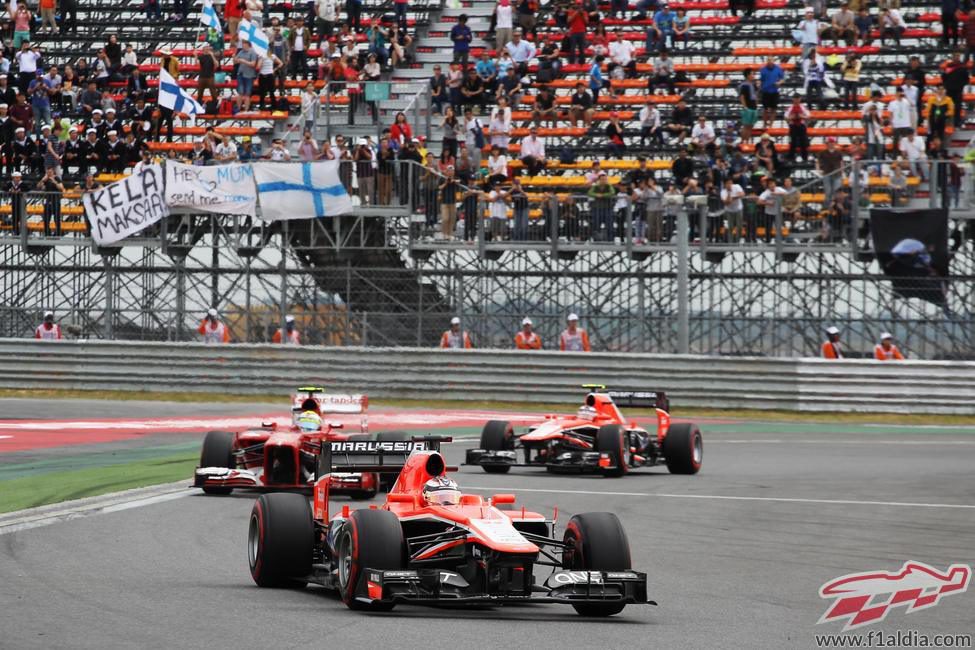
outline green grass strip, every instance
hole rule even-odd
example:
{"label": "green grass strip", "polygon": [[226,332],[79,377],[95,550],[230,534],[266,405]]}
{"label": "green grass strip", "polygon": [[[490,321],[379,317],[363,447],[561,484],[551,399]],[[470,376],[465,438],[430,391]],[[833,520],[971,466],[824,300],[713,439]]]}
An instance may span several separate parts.
{"label": "green grass strip", "polygon": [[193,472],[198,462],[198,451],[139,462],[17,478],[0,482],[0,512],[7,512],[136,488],[177,481],[184,478],[190,484]]}

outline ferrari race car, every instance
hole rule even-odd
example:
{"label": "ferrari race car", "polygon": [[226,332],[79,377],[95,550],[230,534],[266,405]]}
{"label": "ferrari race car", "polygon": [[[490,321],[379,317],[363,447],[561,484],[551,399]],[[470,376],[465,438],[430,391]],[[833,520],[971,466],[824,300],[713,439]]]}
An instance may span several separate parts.
{"label": "ferrari race car", "polygon": [[[488,473],[505,473],[515,466],[545,467],[550,472],[599,472],[606,476],[620,477],[633,468],[665,464],[672,474],[696,474],[701,468],[703,457],[703,440],[699,428],[692,424],[672,424],[668,413],[669,401],[663,392],[607,391],[600,385],[585,385],[589,390],[583,405],[574,416],[545,415],[542,422],[529,427],[525,434],[515,435],[512,425],[506,421],[488,421],[482,429],[479,448],[467,450],[465,463],[479,465]],[[616,402],[626,406],[654,408],[657,416],[657,430],[652,433],[626,420]],[[523,462],[518,462],[518,451],[523,453]]]}
{"label": "ferrari race car", "polygon": [[[366,415],[368,400],[366,395],[328,394],[320,387],[300,387],[292,398],[292,423],[290,427],[280,427],[275,423],[263,424],[259,427],[239,432],[212,431],[206,434],[202,448],[200,465],[195,472],[194,484],[208,494],[227,494],[236,488],[310,491],[313,485],[317,459],[324,441],[339,440],[405,440],[409,435],[403,432],[383,432],[370,437]],[[381,489],[395,480],[395,475],[379,475],[375,473],[334,473],[330,478],[332,492],[362,499],[372,498]],[[362,414],[359,432],[339,432],[343,424],[323,422],[321,416],[340,414]]]}
{"label": "ferrari race car", "polygon": [[[578,514],[570,519],[561,538],[555,536],[555,520],[514,506],[514,494],[497,494],[488,498],[461,492],[451,478],[438,446],[450,438],[416,437],[409,441],[336,441],[323,443],[311,507],[302,495],[290,493],[263,494],[256,500],[250,517],[247,548],[252,578],[261,587],[320,585],[336,590],[349,608],[387,611],[399,603],[438,604],[541,602],[570,604],[584,616],[611,616],[629,604],[648,604],[646,574],[632,570],[627,536],[615,514],[602,512]],[[332,472],[381,472],[400,469],[399,478],[380,508],[351,510],[347,504],[334,514],[329,508]]]}

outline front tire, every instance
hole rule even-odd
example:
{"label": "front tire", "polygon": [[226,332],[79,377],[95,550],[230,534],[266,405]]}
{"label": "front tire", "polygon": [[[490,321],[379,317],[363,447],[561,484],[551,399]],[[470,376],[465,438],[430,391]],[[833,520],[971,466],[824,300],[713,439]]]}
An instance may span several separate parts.
{"label": "front tire", "polygon": [[[512,425],[507,421],[492,420],[486,423],[482,430],[480,442],[481,449],[488,451],[514,450],[514,435]],[[483,470],[488,473],[509,473],[511,466],[507,464],[481,464]]]}
{"label": "front tire", "polygon": [[601,470],[602,474],[609,477],[620,477],[626,474],[629,469],[630,455],[626,433],[621,425],[603,425],[598,431],[596,437],[596,451],[607,454],[614,467]]}
{"label": "front tire", "polygon": [[[566,527],[563,540],[567,547],[563,552],[562,561],[563,568],[571,570],[624,571],[631,569],[631,556],[627,537],[621,523],[615,514],[606,512],[576,514],[571,518]],[[573,604],[574,609],[582,616],[605,617],[617,614],[624,609],[625,603],[585,603]]]}
{"label": "front tire", "polygon": [[[207,467],[236,468],[236,463],[233,454],[233,447],[236,434],[232,432],[220,431],[211,431],[206,434],[203,442],[200,461],[200,467]],[[233,487],[202,487],[203,492],[208,495],[226,495],[232,492]]]}
{"label": "front tire", "polygon": [[313,520],[307,499],[304,495],[291,493],[271,493],[262,495],[257,499],[252,509],[248,537],[248,556],[251,575],[257,585],[263,587],[304,587],[307,583],[306,578],[311,572],[314,538]]}
{"label": "front tire", "polygon": [[703,459],[703,438],[698,426],[691,424],[677,424],[670,427],[663,442],[662,448],[666,464],[670,473],[690,475],[698,473],[702,467]]}
{"label": "front tire", "polygon": [[376,602],[368,604],[356,600],[356,590],[364,569],[389,570],[405,568],[405,548],[402,527],[396,515],[386,510],[356,510],[351,513],[337,540],[338,586],[343,601],[350,609],[365,609],[375,611],[387,611],[393,609],[395,602]]}

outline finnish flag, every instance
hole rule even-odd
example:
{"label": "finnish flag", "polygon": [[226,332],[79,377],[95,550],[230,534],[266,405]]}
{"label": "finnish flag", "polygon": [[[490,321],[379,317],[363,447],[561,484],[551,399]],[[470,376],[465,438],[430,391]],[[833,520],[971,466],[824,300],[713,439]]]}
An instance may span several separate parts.
{"label": "finnish flag", "polygon": [[219,33],[222,32],[221,23],[211,0],[204,0],[201,15],[201,23],[205,26],[214,30]]}
{"label": "finnish flag", "polygon": [[266,220],[304,219],[316,217],[334,216],[351,212],[353,208],[351,198],[338,177],[339,161],[292,163],[256,163],[252,164],[261,207],[261,217]]}
{"label": "finnish flag", "polygon": [[247,20],[241,20],[238,27],[238,35],[239,39],[249,41],[259,56],[267,56],[269,46],[269,42],[265,33],[255,24]]}
{"label": "finnish flag", "polygon": [[205,113],[205,109],[198,101],[178,85],[176,81],[164,68],[160,68],[159,75],[159,82],[158,105],[171,109],[175,112],[192,115]]}

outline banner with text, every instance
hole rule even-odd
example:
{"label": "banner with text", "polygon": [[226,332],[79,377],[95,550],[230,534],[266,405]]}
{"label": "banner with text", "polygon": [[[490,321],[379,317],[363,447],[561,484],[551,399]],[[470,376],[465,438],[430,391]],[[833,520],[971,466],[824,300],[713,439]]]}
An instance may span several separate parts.
{"label": "banner with text", "polygon": [[140,231],[169,215],[169,209],[164,198],[164,173],[160,164],[150,164],[142,167],[140,171],[98,190],[85,193],[83,199],[86,214],[90,222],[92,236],[98,245],[112,244]]}
{"label": "banner with text", "polygon": [[207,167],[188,165],[171,161],[166,161],[166,203],[171,207],[195,211],[255,216],[257,198],[252,167],[246,164],[227,164]]}

